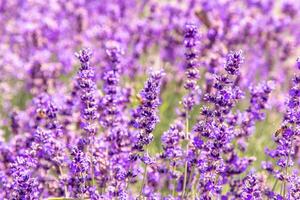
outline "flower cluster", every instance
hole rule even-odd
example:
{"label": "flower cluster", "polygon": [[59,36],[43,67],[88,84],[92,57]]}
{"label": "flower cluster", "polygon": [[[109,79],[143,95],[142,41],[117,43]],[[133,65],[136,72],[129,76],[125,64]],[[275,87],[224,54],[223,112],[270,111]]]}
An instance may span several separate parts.
{"label": "flower cluster", "polygon": [[185,56],[187,61],[186,66],[186,74],[187,80],[185,84],[185,88],[189,90],[193,90],[195,89],[197,85],[197,81],[199,77],[198,66],[199,68],[198,59],[199,53],[197,49],[198,47],[199,49],[199,37],[198,28],[196,25],[192,24],[187,24],[185,28],[185,33],[184,37],[185,39],[184,44],[186,48]]}
{"label": "flower cluster", "polygon": [[95,121],[98,117],[97,110],[97,98],[96,94],[97,88],[95,81],[95,72],[91,66],[90,67],[90,63],[91,51],[87,49],[83,49],[77,54],[76,55],[79,60],[80,60],[81,64],[80,71],[79,69],[78,76],[78,80],[77,78],[79,88],[81,90],[79,95],[80,95],[82,110],[81,109],[82,126],[84,131],[87,138],[87,143],[90,143],[89,139],[93,139],[97,131],[97,127],[95,125]]}
{"label": "flower cluster", "polygon": [[132,124],[136,128],[140,130],[137,136],[137,141],[134,147],[138,150],[143,150],[143,146],[147,145],[153,140],[153,136],[152,132],[159,121],[159,118],[157,114],[158,110],[158,107],[161,103],[159,95],[163,76],[164,76],[164,71],[155,71],[150,74],[150,78],[146,82],[143,89],[139,94],[141,103],[133,112],[132,116],[133,120]]}
{"label": "flower cluster", "polygon": [[295,0],[280,1],[260,0],[219,0],[215,1],[199,0],[169,1],[149,0],[145,1],[129,0],[77,0],[67,1],[53,0],[49,1],[3,0],[0,5],[0,199],[8,200],[109,199],[131,200],[138,199],[162,200],[259,199],[281,199],[300,200],[300,58],[296,59],[300,49],[299,30],[300,4]]}
{"label": "flower cluster", "polygon": [[[273,191],[268,193],[268,196],[272,198],[275,196],[280,196],[283,198],[291,198],[289,194],[285,193],[288,187],[288,182],[295,179],[296,182],[299,176],[289,173],[289,169],[294,165],[294,160],[299,160],[295,155],[299,145],[298,139],[300,135],[299,123],[300,106],[299,101],[300,103],[300,86],[299,71],[294,76],[291,89],[289,91],[289,97],[286,104],[287,109],[284,114],[282,124],[280,129],[276,132],[274,140],[276,144],[276,148],[272,150],[266,148],[266,152],[271,158],[276,159],[276,166],[274,166],[269,162],[265,163],[262,167],[268,171],[272,175],[280,182],[282,183],[281,187],[283,192],[277,194]],[[275,167],[279,167],[279,170]],[[299,61],[296,62],[299,64]]]}

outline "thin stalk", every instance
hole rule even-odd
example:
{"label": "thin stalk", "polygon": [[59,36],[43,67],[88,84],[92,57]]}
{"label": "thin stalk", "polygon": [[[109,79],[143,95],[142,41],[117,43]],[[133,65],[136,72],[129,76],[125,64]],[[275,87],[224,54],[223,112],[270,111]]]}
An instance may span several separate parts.
{"label": "thin stalk", "polygon": [[285,174],[286,176],[284,180],[283,187],[284,187],[283,192],[283,197],[285,197],[286,193],[286,179],[288,176],[288,167],[290,160],[290,156],[292,148],[292,140],[291,142],[291,146],[289,150],[287,161],[285,169]]}
{"label": "thin stalk", "polygon": [[[189,146],[189,120],[188,111],[186,111],[186,133],[185,138],[187,141],[186,149],[186,153],[188,156]],[[182,198],[186,197],[185,196],[185,192],[187,184],[187,175],[188,167],[188,163],[186,160],[185,164],[184,173],[184,180],[183,187]]]}
{"label": "thin stalk", "polygon": [[280,195],[284,194],[283,193],[283,184],[281,184],[280,191]]}
{"label": "thin stalk", "polygon": [[272,192],[274,192],[278,182],[278,179],[276,179],[274,184],[272,188]]}
{"label": "thin stalk", "polygon": [[[195,167],[193,165],[191,172],[188,177],[187,179],[191,182],[189,183],[193,184],[194,176],[195,171]],[[192,185],[192,189],[193,189],[193,185]]]}
{"label": "thin stalk", "polygon": [[[67,186],[68,185],[64,184],[64,190],[65,198],[68,198],[68,193]],[[63,175],[61,166],[59,166],[59,169],[60,175]]]}
{"label": "thin stalk", "polygon": [[196,198],[196,191],[197,183],[199,179],[199,174],[197,174],[196,177],[196,179],[193,185],[192,190],[192,199],[195,200]]}
{"label": "thin stalk", "polygon": [[[80,188],[80,199],[84,199],[84,195],[82,189],[82,188]],[[80,177],[83,177],[83,175],[81,171],[80,173]],[[86,184],[84,178],[83,181],[83,185],[85,185]],[[82,187],[81,183],[80,186],[80,187]]]}
{"label": "thin stalk", "polygon": [[[90,160],[91,164],[91,170],[92,182],[92,186],[95,186],[95,182],[94,169],[94,161],[93,163],[94,158],[93,151],[94,147],[94,143],[95,139],[93,135],[91,136],[92,140],[91,138],[91,144],[87,146],[87,150],[88,156]],[[89,126],[94,122],[92,120],[88,120],[87,122]],[[86,105],[87,109],[90,109],[89,104],[88,102]],[[90,137],[90,135],[87,136]]]}
{"label": "thin stalk", "polygon": [[[176,178],[175,180],[174,178],[173,183],[172,196],[175,197],[176,183]],[[176,169],[175,165],[175,163],[173,167],[172,166],[172,171],[175,172],[175,167]]]}
{"label": "thin stalk", "polygon": [[143,176],[142,184],[140,190],[140,191],[138,199],[142,198],[140,197],[143,196],[142,191],[143,193],[143,188],[144,188],[147,177],[147,166],[146,164]]}
{"label": "thin stalk", "polygon": [[91,170],[92,182],[92,186],[95,186],[96,185],[95,181],[94,170],[94,161],[93,163],[94,159],[93,152],[94,144],[92,141],[91,147],[88,151],[90,155],[89,154],[91,165]]}
{"label": "thin stalk", "polygon": [[[126,180],[126,187],[125,187],[128,192],[128,190],[130,180],[130,178],[129,176]],[[130,163],[129,171],[132,171],[132,166]]]}
{"label": "thin stalk", "polygon": [[[101,186],[101,193],[102,195],[105,191],[107,184],[107,182],[105,182],[103,186],[102,188]],[[108,156],[108,145],[106,145],[105,150],[105,156]],[[107,160],[108,166],[108,168],[111,169],[111,163],[109,159],[107,159],[108,161]],[[111,177],[111,175],[109,172],[109,177]],[[105,137],[107,136],[106,134]]]}
{"label": "thin stalk", "polygon": [[[143,176],[142,185],[141,184],[140,192],[138,198],[139,199],[142,197],[140,196],[144,196],[142,194],[144,186],[146,182],[147,178],[147,166],[149,165],[146,164]],[[146,151],[148,155],[148,148]]]}
{"label": "thin stalk", "polygon": [[[195,173],[195,179],[192,185],[192,199],[195,200],[196,198],[196,193],[197,183],[199,179],[199,174],[196,172],[195,171],[195,167],[193,167],[193,170]],[[196,157],[198,157],[201,152],[200,153],[197,149],[196,151]]]}
{"label": "thin stalk", "polygon": [[285,180],[284,182],[283,187],[283,197],[285,198],[286,184]]}

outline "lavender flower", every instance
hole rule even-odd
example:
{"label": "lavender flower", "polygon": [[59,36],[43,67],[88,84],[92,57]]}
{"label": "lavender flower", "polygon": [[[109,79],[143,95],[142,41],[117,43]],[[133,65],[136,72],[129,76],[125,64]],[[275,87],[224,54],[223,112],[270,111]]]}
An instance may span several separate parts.
{"label": "lavender flower", "polygon": [[248,175],[243,182],[243,188],[242,199],[248,200],[249,199],[263,199],[262,194],[263,185],[262,185],[261,181],[257,175],[251,173],[251,174]]}
{"label": "lavender flower", "polygon": [[103,77],[104,83],[103,90],[105,94],[102,98],[100,102],[99,108],[101,113],[100,117],[100,121],[103,127],[108,128],[112,128],[118,126],[118,124],[122,123],[121,114],[122,109],[120,104],[122,100],[122,93],[121,89],[119,85],[120,81],[120,61],[121,51],[120,47],[113,47],[106,50],[110,63],[109,69],[104,73]]}
{"label": "lavender flower", "polygon": [[23,155],[25,156],[20,156],[16,158],[15,162],[12,165],[12,176],[14,179],[10,189],[11,189],[11,192],[10,197],[17,199],[38,199],[40,195],[41,190],[39,187],[39,182],[37,177],[33,177],[33,172],[30,167],[36,166],[34,160],[29,156],[31,155]]}
{"label": "lavender flower", "polygon": [[299,176],[295,175],[293,175],[290,177],[291,185],[289,189],[288,198],[288,199],[295,200],[300,198],[300,180]]}
{"label": "lavender flower", "polygon": [[239,52],[232,52],[227,55],[226,63],[225,65],[225,69],[229,74],[233,75],[237,75],[239,74],[239,70],[241,65],[244,61],[244,59],[242,55],[242,51],[237,51]]}
{"label": "lavender flower", "polygon": [[77,54],[76,55],[79,60],[80,60],[81,64],[80,71],[79,69],[77,81],[78,81],[78,86],[80,87],[81,91],[80,95],[82,107],[81,113],[83,130],[85,131],[85,136],[87,140],[86,142],[88,143],[92,142],[88,140],[90,140],[96,135],[97,129],[95,122],[95,121],[98,117],[97,110],[97,100],[96,95],[97,87],[95,81],[95,72],[91,66],[90,65],[90,59],[92,54],[90,50],[88,49],[83,49]]}
{"label": "lavender flower", "polygon": [[143,146],[148,145],[153,139],[152,131],[154,130],[155,126],[159,121],[157,114],[158,110],[157,109],[160,104],[160,96],[159,98],[161,84],[164,73],[163,71],[155,71],[150,74],[150,77],[145,84],[143,89],[140,93],[141,99],[141,105],[139,105],[137,109],[135,109],[132,116],[133,118],[133,126],[139,130],[137,138],[137,142],[134,147],[138,150],[143,150]]}
{"label": "lavender flower", "polygon": [[85,195],[88,191],[88,187],[87,183],[89,182],[89,168],[91,167],[87,157],[85,153],[81,150],[75,147],[72,151],[71,154],[73,157],[72,161],[69,166],[70,170],[70,176],[71,176],[68,181],[68,185],[72,188],[71,192],[71,196],[78,198],[81,198],[85,196]]}
{"label": "lavender flower", "polygon": [[[299,199],[300,134],[299,87],[300,59],[296,63],[296,68],[290,64],[300,47],[299,14],[299,5],[292,0],[282,2],[249,0],[245,1],[224,0],[219,2],[188,0],[175,3],[154,1],[71,1],[35,1],[5,0],[0,3],[0,156],[0,199],[112,199],[168,199],[172,200],[191,199]],[[163,66],[164,71],[152,71],[141,92],[135,96],[131,94],[142,87],[141,82],[147,70],[145,66]],[[74,79],[73,74],[78,63],[72,54],[83,46],[94,48],[92,65],[92,52],[88,49],[84,49],[75,55],[81,64]],[[268,174],[267,180],[257,166],[261,161],[261,168]],[[228,51],[232,49],[242,49],[247,55],[245,62],[242,51]],[[266,154],[261,153],[265,147]],[[271,136],[275,144],[271,144]]]}
{"label": "lavender flower", "polygon": [[286,187],[287,182],[293,179],[297,180],[297,176],[292,178],[288,173],[288,169],[294,165],[293,158],[295,153],[296,139],[299,135],[299,105],[300,95],[298,95],[300,86],[300,81],[298,73],[293,77],[292,87],[289,92],[289,98],[286,106],[287,108],[282,122],[282,126],[280,130],[279,135],[275,135],[275,141],[277,145],[274,150],[266,149],[266,153],[272,158],[277,160],[276,164],[279,166],[280,170],[268,170],[268,172],[272,174],[277,179],[282,182],[283,193],[279,194],[286,198]]}
{"label": "lavender flower", "polygon": [[174,161],[181,158],[183,154],[182,150],[180,146],[180,142],[183,137],[184,139],[184,125],[179,121],[178,121],[171,125],[169,130],[163,133],[162,138],[161,138],[164,151],[164,152],[161,156],[164,158],[171,159],[169,160]]}
{"label": "lavender flower", "polygon": [[199,72],[197,60],[198,56],[198,51],[197,46],[199,42],[198,28],[196,25],[192,24],[187,24],[185,27],[185,33],[184,38],[185,36],[184,44],[186,48],[185,56],[186,58],[186,73],[187,79],[185,84],[185,88],[189,90],[193,90],[196,88],[198,77],[199,79]]}
{"label": "lavender flower", "polygon": [[110,169],[114,175],[111,181],[110,186],[110,192],[113,197],[121,198],[121,196],[126,196],[125,191],[125,186],[124,182],[127,177],[127,172],[129,169],[129,162],[128,164],[129,157],[128,152],[131,146],[131,138],[130,133],[128,130],[128,123],[126,118],[124,114],[126,105],[124,105],[125,94],[120,85],[120,77],[122,70],[120,64],[122,50],[117,43],[116,46],[106,48],[106,52],[109,61],[109,65],[106,72],[105,71],[103,77],[104,83],[103,90],[105,94],[101,99],[99,103],[100,118],[100,122],[107,132],[107,136],[105,138],[108,143],[108,147],[109,163]]}
{"label": "lavender flower", "polygon": [[[251,94],[250,100],[250,104],[246,112],[242,113],[241,120],[241,130],[239,134],[239,137],[244,137],[244,136],[248,137],[253,131],[254,127],[256,121],[261,121],[265,119],[265,115],[262,111],[267,108],[267,105],[269,97],[271,92],[274,88],[274,82],[270,81],[268,82],[264,82],[259,84],[259,85],[250,88],[250,96]],[[242,139],[238,142],[242,142],[243,139]]]}

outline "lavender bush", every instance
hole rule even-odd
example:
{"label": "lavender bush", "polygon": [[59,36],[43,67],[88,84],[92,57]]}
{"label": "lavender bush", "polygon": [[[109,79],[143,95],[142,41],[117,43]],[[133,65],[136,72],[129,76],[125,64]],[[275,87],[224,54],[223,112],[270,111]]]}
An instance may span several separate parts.
{"label": "lavender bush", "polygon": [[63,1],[59,0],[33,1],[23,0],[1,0],[0,6],[0,200],[33,200],[110,199],[129,200],[133,199],[168,200],[190,199],[201,200],[218,199],[222,200],[237,199],[247,200],[274,199],[300,200],[300,57],[300,20],[300,3],[295,0],[276,1],[268,0],[220,0],[216,1],[196,0],[112,0],[108,1],[86,0]]}

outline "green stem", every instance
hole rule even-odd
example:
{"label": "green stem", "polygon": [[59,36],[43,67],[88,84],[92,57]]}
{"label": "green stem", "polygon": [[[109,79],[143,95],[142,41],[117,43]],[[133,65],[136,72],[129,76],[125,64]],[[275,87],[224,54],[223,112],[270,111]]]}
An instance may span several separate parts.
{"label": "green stem", "polygon": [[196,179],[193,185],[192,192],[192,199],[195,200],[196,198],[196,191],[197,183],[199,178],[199,174],[197,174],[196,177]]}
{"label": "green stem", "polygon": [[[80,199],[84,199],[84,195],[82,191],[82,186],[80,183],[80,188],[81,186],[80,191],[80,196],[79,194],[80,198]],[[83,178],[82,172],[79,173],[81,178],[82,176]],[[84,179],[83,181],[83,185],[85,185],[86,184]]]}
{"label": "green stem", "polygon": [[[142,184],[140,190],[140,192],[138,198],[138,199],[142,198],[140,197],[143,196],[142,191],[143,193],[143,189],[147,179],[147,166],[148,166],[146,163],[144,172],[143,177]],[[146,152],[148,156],[148,150],[146,147]]]}
{"label": "green stem", "polygon": [[89,150],[90,155],[91,169],[92,182],[92,186],[95,186],[96,185],[95,181],[94,170],[94,164],[93,160],[94,162],[93,150],[93,146],[94,146],[92,142],[92,146]]}
{"label": "green stem", "polygon": [[[130,181],[130,177],[129,176],[126,180],[126,187],[125,187],[128,192],[128,190]],[[132,170],[132,166],[130,163],[129,171],[131,172]]]}
{"label": "green stem", "polygon": [[[188,111],[186,111],[186,132],[185,139],[187,140],[186,149],[186,154],[188,154],[189,148],[189,121]],[[186,161],[185,160],[184,176],[183,190],[182,194],[182,198],[186,197],[185,196],[187,183],[187,176],[188,166],[188,162]]]}
{"label": "green stem", "polygon": [[272,188],[272,192],[274,192],[278,182],[278,179],[276,179],[274,184]]}
{"label": "green stem", "polygon": [[290,156],[293,144],[291,141],[291,146],[289,150],[287,161],[285,169],[285,172],[286,176],[284,180],[283,187],[284,187],[283,190],[283,197],[285,197],[286,193],[286,179],[288,176],[288,167],[290,160]]}
{"label": "green stem", "polygon": [[[94,157],[93,153],[94,145],[95,138],[96,137],[92,136],[91,144],[87,146],[87,153],[89,154],[89,158],[91,163],[91,170],[92,182],[92,186],[95,186],[95,182],[94,169]],[[94,121],[88,120],[88,123],[90,126],[93,122]],[[88,110],[89,108],[89,104],[87,102],[86,106]]]}
{"label": "green stem", "polygon": [[[64,184],[64,188],[65,198],[68,198],[68,193],[67,186],[68,185]],[[63,175],[61,166],[59,166],[59,169],[60,175]]]}
{"label": "green stem", "polygon": [[138,199],[139,199],[143,196],[142,191],[143,193],[143,188],[144,188],[147,177],[147,166],[146,164],[143,176],[142,184],[140,190],[140,191]]}
{"label": "green stem", "polygon": [[[174,178],[173,183],[172,196],[175,197],[176,181],[176,178],[175,180]],[[175,172],[175,167],[176,169],[175,165],[175,163],[173,167],[172,166],[172,171]]]}

